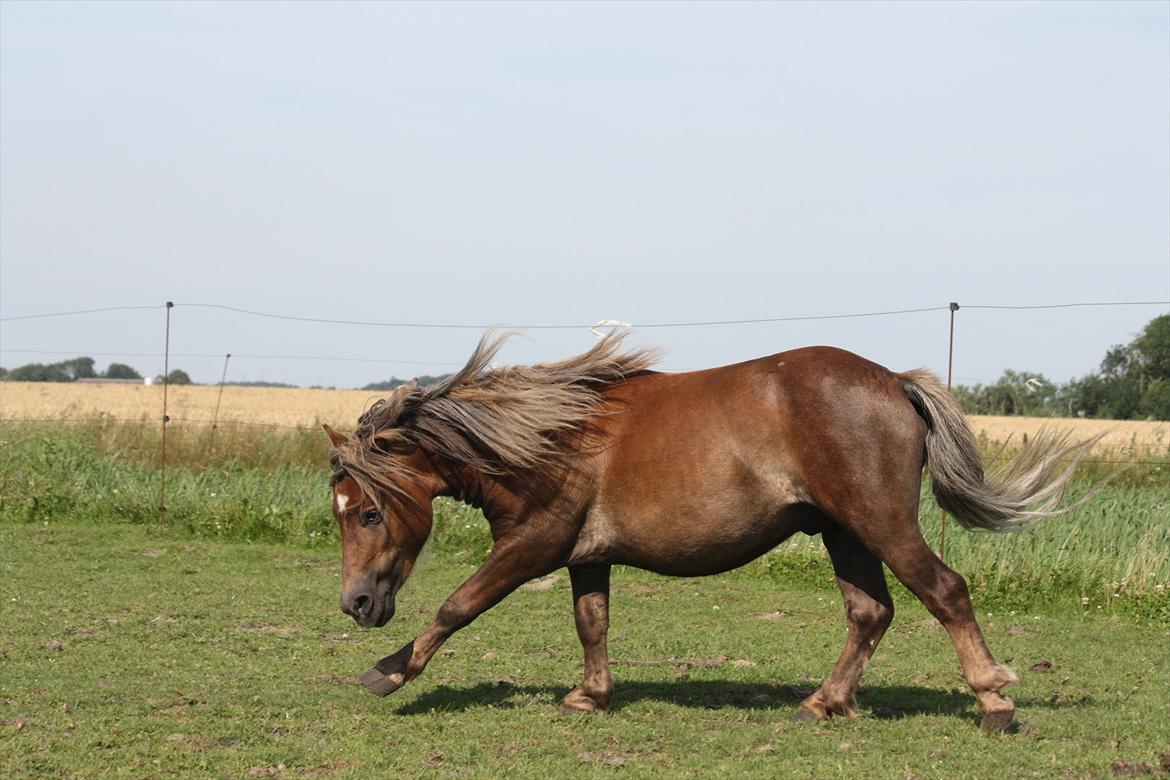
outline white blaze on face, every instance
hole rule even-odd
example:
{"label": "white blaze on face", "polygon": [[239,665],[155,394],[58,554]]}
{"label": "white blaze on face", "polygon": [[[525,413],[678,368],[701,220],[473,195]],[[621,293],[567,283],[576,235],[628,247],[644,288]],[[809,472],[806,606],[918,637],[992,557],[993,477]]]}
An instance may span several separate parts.
{"label": "white blaze on face", "polygon": [[339,515],[344,512],[349,501],[349,497],[345,493],[338,492],[335,498],[336,510]]}

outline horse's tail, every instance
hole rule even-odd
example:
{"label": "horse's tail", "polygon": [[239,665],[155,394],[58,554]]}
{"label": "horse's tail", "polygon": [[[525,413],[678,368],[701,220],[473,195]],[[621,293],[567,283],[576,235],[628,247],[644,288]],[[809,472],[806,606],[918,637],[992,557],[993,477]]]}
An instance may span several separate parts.
{"label": "horse's tail", "polygon": [[[1024,528],[1041,519],[1062,514],[1079,505],[1096,493],[1096,489],[1076,502],[1060,507],[1060,502],[1078,464],[1102,435],[1070,444],[1068,432],[1049,435],[1043,431],[989,479],[984,473],[971,429],[950,393],[933,374],[923,369],[899,374],[905,394],[928,426],[925,443],[927,464],[935,497],[940,506],[966,528],[1007,531]],[[1062,470],[1061,463],[1067,459],[1072,459]]]}

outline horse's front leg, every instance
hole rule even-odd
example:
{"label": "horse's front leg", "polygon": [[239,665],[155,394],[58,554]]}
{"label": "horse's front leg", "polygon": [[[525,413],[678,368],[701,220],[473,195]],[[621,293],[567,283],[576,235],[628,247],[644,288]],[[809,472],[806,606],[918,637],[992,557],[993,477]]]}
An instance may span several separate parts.
{"label": "horse's front leg", "polygon": [[613,686],[606,644],[609,620],[608,609],[610,574],[610,565],[569,567],[574,601],[574,614],[578,636],[585,651],[583,682],[563,698],[564,711],[603,711],[607,709],[613,692]]}
{"label": "horse's front leg", "polygon": [[368,689],[379,696],[386,696],[418,676],[441,646],[454,632],[467,625],[518,587],[529,580],[546,574],[563,564],[562,555],[563,546],[539,533],[505,536],[496,541],[491,552],[480,568],[447,599],[430,625],[424,632],[392,655],[385,657],[358,680]]}

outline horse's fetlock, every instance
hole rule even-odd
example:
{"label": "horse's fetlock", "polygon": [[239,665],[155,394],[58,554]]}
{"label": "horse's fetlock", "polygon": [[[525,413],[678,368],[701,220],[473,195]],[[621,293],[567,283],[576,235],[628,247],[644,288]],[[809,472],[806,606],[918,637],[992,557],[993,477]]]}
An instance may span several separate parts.
{"label": "horse's fetlock", "polygon": [[969,682],[973,690],[978,694],[984,693],[997,695],[1000,690],[1009,685],[1019,682],[1019,675],[1010,667],[1003,664],[995,663],[981,672],[971,675]]}

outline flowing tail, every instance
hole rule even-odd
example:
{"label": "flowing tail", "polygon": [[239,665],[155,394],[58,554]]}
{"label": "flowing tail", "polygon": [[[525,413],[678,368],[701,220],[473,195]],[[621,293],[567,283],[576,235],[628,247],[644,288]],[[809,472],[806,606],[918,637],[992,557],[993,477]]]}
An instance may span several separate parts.
{"label": "flowing tail", "polygon": [[[949,391],[930,372],[920,369],[899,374],[905,394],[927,423],[926,458],[934,495],[940,506],[966,528],[996,531],[1011,531],[1025,528],[1041,519],[1062,514],[1080,505],[1105,485],[1103,481],[1090,494],[1071,504],[1061,506],[1060,502],[1078,464],[1103,434],[1084,441],[1069,443],[1069,432],[1048,435],[1043,431],[1014,458],[990,477],[985,475],[971,430]],[[1061,463],[1067,460],[1069,464],[1062,469]]]}

